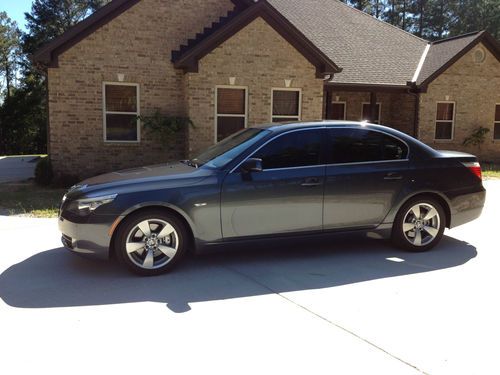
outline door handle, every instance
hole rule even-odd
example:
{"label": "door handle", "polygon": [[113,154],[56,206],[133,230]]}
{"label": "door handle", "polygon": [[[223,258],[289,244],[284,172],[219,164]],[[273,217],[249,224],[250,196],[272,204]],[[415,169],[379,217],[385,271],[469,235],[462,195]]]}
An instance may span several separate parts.
{"label": "door handle", "polygon": [[318,186],[322,184],[321,180],[318,178],[314,178],[314,177],[312,178],[306,178],[301,184],[301,186],[306,187],[311,187]]}
{"label": "door handle", "polygon": [[404,177],[400,174],[395,172],[390,172],[392,173],[388,173],[384,176],[384,180],[400,180]]}

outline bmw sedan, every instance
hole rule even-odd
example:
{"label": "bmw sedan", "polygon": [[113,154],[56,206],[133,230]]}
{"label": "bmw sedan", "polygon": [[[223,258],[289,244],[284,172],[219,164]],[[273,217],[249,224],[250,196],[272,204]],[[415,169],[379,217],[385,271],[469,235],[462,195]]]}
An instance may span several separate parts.
{"label": "bmw sedan", "polygon": [[372,237],[391,238],[395,245],[410,251],[426,251],[438,244],[445,228],[452,228],[477,218],[481,213],[485,199],[480,166],[475,156],[458,152],[434,150],[417,140],[392,128],[357,122],[314,122],[247,128],[214,145],[191,160],[119,171],[90,178],[71,188],[63,198],[60,210],[59,225],[64,246],[74,252],[104,258],[115,256],[132,271],[142,275],[157,275],[172,269],[188,251],[202,252],[226,243],[236,248],[241,241],[313,236],[342,232],[370,233]]}

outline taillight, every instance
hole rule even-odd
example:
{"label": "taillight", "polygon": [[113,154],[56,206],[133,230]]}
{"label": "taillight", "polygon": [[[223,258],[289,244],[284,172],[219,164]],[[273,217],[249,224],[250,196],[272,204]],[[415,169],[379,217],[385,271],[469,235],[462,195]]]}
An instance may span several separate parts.
{"label": "taillight", "polygon": [[481,167],[479,162],[468,162],[462,164],[466,167],[475,175],[481,180],[482,180],[482,174]]}

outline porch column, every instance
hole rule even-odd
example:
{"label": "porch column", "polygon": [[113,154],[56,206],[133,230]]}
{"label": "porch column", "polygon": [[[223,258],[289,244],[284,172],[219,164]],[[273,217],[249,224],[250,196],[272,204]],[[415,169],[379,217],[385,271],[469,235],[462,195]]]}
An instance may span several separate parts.
{"label": "porch column", "polygon": [[330,119],[331,115],[332,98],[332,94],[331,90],[327,87],[325,87],[324,90],[324,96],[325,100],[324,107],[323,115],[323,119]]}
{"label": "porch column", "polygon": [[371,91],[370,94],[370,122],[373,123],[378,117],[376,102],[377,104],[377,98],[376,93],[375,91]]}

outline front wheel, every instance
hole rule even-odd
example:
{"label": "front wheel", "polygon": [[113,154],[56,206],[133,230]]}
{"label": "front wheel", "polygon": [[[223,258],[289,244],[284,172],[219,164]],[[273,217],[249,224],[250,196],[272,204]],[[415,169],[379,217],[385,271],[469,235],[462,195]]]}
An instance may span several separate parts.
{"label": "front wheel", "polygon": [[392,239],[397,246],[410,251],[417,252],[421,252],[429,250],[439,243],[442,237],[444,231],[446,218],[443,208],[440,203],[430,198],[416,198],[410,200],[402,206],[396,217],[393,228]]}
{"label": "front wheel", "polygon": [[167,212],[155,209],[139,212],[128,217],[120,228],[117,234],[116,251],[119,259],[133,272],[141,275],[152,276],[161,274],[166,272],[173,268],[185,254],[188,241],[188,235],[184,224],[175,216]]}

